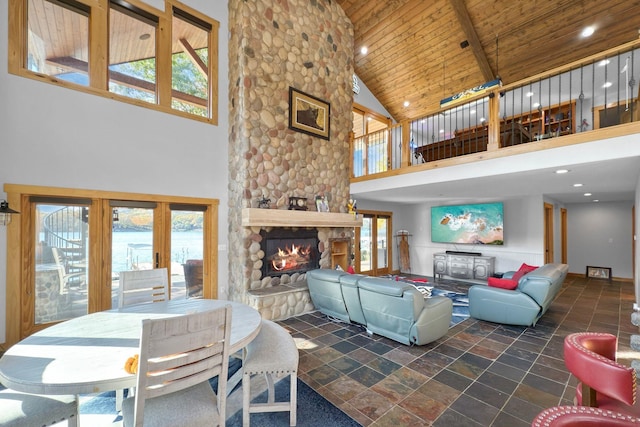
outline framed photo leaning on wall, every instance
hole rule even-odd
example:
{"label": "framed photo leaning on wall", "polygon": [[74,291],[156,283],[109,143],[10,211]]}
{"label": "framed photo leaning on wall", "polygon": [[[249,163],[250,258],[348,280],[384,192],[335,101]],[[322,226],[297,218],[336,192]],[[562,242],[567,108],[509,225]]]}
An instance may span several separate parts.
{"label": "framed photo leaning on wall", "polygon": [[586,278],[591,278],[602,279],[610,281],[612,280],[612,269],[608,267],[602,267],[586,266]]}

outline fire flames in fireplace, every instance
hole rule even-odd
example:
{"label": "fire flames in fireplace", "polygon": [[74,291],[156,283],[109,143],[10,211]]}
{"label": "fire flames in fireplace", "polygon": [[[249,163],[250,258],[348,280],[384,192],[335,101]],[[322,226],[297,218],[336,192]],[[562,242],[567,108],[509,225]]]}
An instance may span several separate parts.
{"label": "fire flames in fireplace", "polygon": [[317,231],[313,230],[303,230],[277,229],[269,232],[261,232],[263,239],[261,243],[261,247],[265,254],[262,270],[263,277],[270,276],[279,276],[285,274],[302,273],[319,267],[320,254],[318,250],[318,244]]}
{"label": "fire flames in fireplace", "polygon": [[285,272],[291,270],[297,270],[306,266],[311,260],[310,256],[311,254],[311,247],[308,245],[303,247],[292,244],[291,247],[278,248],[277,253],[273,254],[269,259],[273,269],[279,272]]}

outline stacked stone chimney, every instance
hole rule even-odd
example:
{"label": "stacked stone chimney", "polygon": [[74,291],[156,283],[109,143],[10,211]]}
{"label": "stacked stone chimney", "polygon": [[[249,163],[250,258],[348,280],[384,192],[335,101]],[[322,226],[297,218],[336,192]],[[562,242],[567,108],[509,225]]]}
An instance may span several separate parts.
{"label": "stacked stone chimney", "polygon": [[[260,226],[242,227],[242,208],[257,208],[259,198],[271,199],[271,209],[287,209],[289,196],[307,197],[310,208],[316,210],[313,201],[317,195],[326,196],[331,212],[345,212],[349,194],[350,162],[349,133],[352,129],[353,26],[337,3],[330,0],[271,0],[257,1],[229,0],[230,58],[229,123],[229,299],[248,303],[248,292],[294,282],[305,276],[296,274],[274,278],[262,277],[261,268],[264,255],[260,249]],[[289,86],[330,104],[330,136],[328,140],[289,129]],[[321,255],[320,267],[328,267],[329,238],[352,236],[354,230],[341,228],[317,228]],[[308,306],[308,301],[299,301],[292,304]]]}

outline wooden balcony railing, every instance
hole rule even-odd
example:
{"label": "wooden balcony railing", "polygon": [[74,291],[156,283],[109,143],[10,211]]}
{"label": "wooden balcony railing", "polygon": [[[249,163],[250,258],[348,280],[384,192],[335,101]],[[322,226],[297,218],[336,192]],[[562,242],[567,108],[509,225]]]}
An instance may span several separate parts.
{"label": "wooden balcony railing", "polygon": [[396,124],[387,129],[368,134],[351,141],[352,153],[352,182],[457,164],[591,141],[608,137],[638,132],[638,127],[626,124],[638,124],[640,91],[636,83],[640,78],[640,39],[516,83],[506,85],[459,105]]}

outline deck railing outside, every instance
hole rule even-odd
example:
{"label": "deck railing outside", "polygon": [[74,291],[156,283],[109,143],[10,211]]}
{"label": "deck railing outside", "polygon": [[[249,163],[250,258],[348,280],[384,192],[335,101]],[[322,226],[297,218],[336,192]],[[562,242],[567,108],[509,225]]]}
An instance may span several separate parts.
{"label": "deck railing outside", "polygon": [[501,149],[632,122],[639,120],[638,110],[640,62],[640,42],[635,41],[520,82],[496,88],[491,92],[450,108],[393,125],[388,129],[365,135],[353,141],[353,178],[364,177],[475,153]]}

